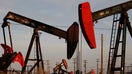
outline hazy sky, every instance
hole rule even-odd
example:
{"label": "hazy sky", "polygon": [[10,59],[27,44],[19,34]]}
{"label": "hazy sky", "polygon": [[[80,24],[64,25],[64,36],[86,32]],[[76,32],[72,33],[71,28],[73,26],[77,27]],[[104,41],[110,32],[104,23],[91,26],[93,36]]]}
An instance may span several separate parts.
{"label": "hazy sky", "polygon": [[[70,25],[75,21],[78,22],[78,4],[88,1],[91,5],[92,12],[109,7],[123,2],[130,1],[128,0],[0,0],[0,22],[1,24],[3,22],[2,18],[3,19],[9,11],[11,11],[25,16],[48,24],[52,26],[54,26],[64,30],[67,30]],[[107,17],[109,18],[106,18],[99,20],[97,24],[95,24],[95,33],[97,45],[97,48],[92,50],[89,47],[86,43],[86,42],[83,38],[82,46],[83,56],[83,60],[88,60],[88,69],[95,68],[96,70],[96,60],[97,58],[100,59],[100,41],[101,33],[105,34],[104,35],[104,58],[105,65],[107,65],[108,56],[108,52],[110,43],[111,26],[112,22],[112,17]],[[52,64],[51,67],[54,67],[56,62],[60,62],[62,58],[65,58],[66,60],[66,43],[64,39],[60,39],[57,37],[44,32],[40,32],[43,33],[40,35],[41,39],[41,43],[43,56],[44,60],[50,60],[51,64]],[[14,51],[21,51],[24,56],[26,54],[31,37],[33,29],[14,22],[13,21],[11,25],[12,35],[13,39]],[[131,38],[128,31],[127,39],[126,64],[127,65],[128,65],[132,64],[131,56],[132,56],[131,51],[132,53],[131,46]],[[3,37],[2,30],[0,27],[0,43],[3,43]],[[73,59],[69,60],[68,59],[69,66],[72,70],[73,68]],[[132,15],[131,11],[132,11],[131,9],[128,13],[129,13],[130,20],[132,23]],[[3,53],[2,47],[1,50],[0,55]],[[73,58],[77,57],[76,56],[76,54],[74,54]],[[104,29],[99,29],[102,28]]]}

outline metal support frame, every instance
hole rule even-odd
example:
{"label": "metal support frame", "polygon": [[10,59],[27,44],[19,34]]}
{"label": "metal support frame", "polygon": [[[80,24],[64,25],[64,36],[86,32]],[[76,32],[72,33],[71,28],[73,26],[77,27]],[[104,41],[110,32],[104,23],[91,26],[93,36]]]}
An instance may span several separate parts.
{"label": "metal support frame", "polygon": [[[125,74],[125,59],[126,45],[126,28],[127,26],[131,35],[131,31],[132,29],[129,22],[127,12],[123,12],[122,14],[121,12],[121,15],[118,27],[117,35],[116,39],[115,48],[113,49],[114,51],[112,60],[111,64],[110,73],[108,74],[114,74],[115,71],[120,71],[120,74]],[[121,60],[120,67],[116,67],[116,62],[117,58],[121,58],[119,59]],[[121,42],[121,50],[120,48],[121,52],[120,54],[118,53],[119,49],[119,45]]]}
{"label": "metal support frame", "polygon": [[[11,32],[10,26],[10,22],[6,22],[8,21],[4,22],[3,24],[6,24],[8,26],[9,38],[11,47],[13,50],[13,45]],[[4,40],[4,44],[7,44],[5,31],[5,27],[3,27],[3,34]]]}
{"label": "metal support frame", "polygon": [[[41,65],[44,73],[44,67],[42,55],[40,43],[40,37],[39,39],[38,28],[37,30],[35,27],[34,32],[32,36],[31,41],[28,48],[27,54],[25,60],[25,65],[22,69],[22,73],[24,73],[26,69],[27,64],[29,60],[32,61],[36,61],[36,62],[30,70],[29,70],[28,74],[30,74],[31,73],[34,68],[35,70],[36,65],[38,67],[40,67],[40,63],[41,61]],[[30,54],[33,46],[34,41],[36,41],[36,58],[38,59],[29,59]]]}

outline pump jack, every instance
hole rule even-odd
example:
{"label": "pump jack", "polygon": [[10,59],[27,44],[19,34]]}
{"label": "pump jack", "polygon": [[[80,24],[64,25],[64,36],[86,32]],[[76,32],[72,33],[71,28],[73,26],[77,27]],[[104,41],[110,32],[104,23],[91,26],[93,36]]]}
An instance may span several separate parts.
{"label": "pump jack", "polygon": [[[112,60],[108,60],[108,61],[112,61],[107,65],[111,67],[108,68],[108,74],[114,74],[114,71],[120,71],[121,74],[124,74],[125,66],[125,52],[126,48],[125,50],[126,42],[126,28],[127,26],[130,33],[130,34],[132,38],[132,28],[129,21],[127,14],[127,11],[130,9],[132,9],[132,1],[130,1],[120,4],[104,9],[97,11],[92,13],[93,22],[98,21],[96,20],[102,19],[109,16],[116,14],[121,14],[120,23],[118,26],[119,26],[117,34],[116,42],[114,46],[114,48],[110,48],[109,55],[109,59],[110,57],[111,49],[113,49],[114,54],[111,55],[113,55],[112,58],[113,58]],[[4,22],[2,26],[3,28],[7,26],[7,24],[4,24],[8,21],[6,20],[11,20],[25,25],[30,27],[33,28],[44,31],[51,34],[61,37],[67,40],[67,58],[70,59],[74,52],[78,41],[78,27],[77,23],[73,23],[73,25],[71,27],[72,29],[69,28],[67,32],[64,31],[48,25],[31,19],[20,15],[12,12],[9,12],[5,18],[4,17]],[[122,57],[121,58],[121,67],[119,68],[115,68],[116,58],[118,55],[117,56],[118,47],[120,42],[122,42],[122,54],[118,56]],[[82,17],[82,13],[80,13],[83,9],[84,8],[82,8],[80,7],[84,4],[80,4],[79,7],[79,17],[80,19],[84,18]],[[123,29],[123,32],[122,37],[123,37],[122,41],[119,40],[120,38],[121,29]],[[33,46],[29,46],[28,52],[29,50],[29,49]],[[27,59],[24,60],[28,60],[28,55],[27,57],[26,55]],[[80,25],[86,25],[81,23]],[[33,41],[34,40],[31,40],[31,44]],[[85,39],[87,40],[88,40],[90,39],[86,39],[86,36]],[[25,68],[22,69],[25,70]],[[83,32],[85,32],[84,30]],[[88,42],[90,41],[86,41]],[[92,48],[94,48],[93,46]],[[84,9],[85,10],[85,7]],[[71,32],[68,32],[69,31]],[[71,36],[72,35],[74,36]],[[112,43],[112,40],[111,41]]]}
{"label": "pump jack", "polygon": [[[42,65],[42,69],[44,68],[43,65],[43,61],[42,56],[40,43],[38,31],[40,30],[48,33],[59,37],[59,38],[63,38],[66,39],[67,43],[67,58],[70,59],[74,53],[75,50],[78,42],[78,36],[79,28],[77,23],[75,22],[71,25],[67,31],[62,30],[46,24],[44,23],[42,23],[32,19],[26,17],[12,12],[8,12],[8,13],[3,20],[4,21],[2,25],[3,31],[5,27],[8,26],[7,23],[8,21],[7,20],[15,21],[16,22],[29,27],[34,28],[34,32],[32,36],[31,41],[28,48],[27,54],[25,60],[25,65],[22,69],[22,73],[24,73],[25,70],[28,62],[28,60],[37,60],[37,61],[34,65],[29,72],[30,73],[36,66],[39,67],[39,65],[40,61]],[[33,43],[35,40],[36,38],[36,55],[37,59],[29,59],[29,57],[33,44]]]}
{"label": "pump jack", "polygon": [[[120,71],[120,74],[125,74],[126,28],[127,27],[130,33],[131,36],[132,38],[132,28],[130,24],[130,23],[128,18],[128,15],[127,12],[129,9],[132,9],[132,1],[131,0],[127,2],[120,4],[104,9],[92,13],[92,16],[89,15],[92,12],[90,11],[90,4],[88,2],[87,3],[85,2],[85,3],[82,3],[79,5],[79,21],[80,21],[81,29],[82,30],[83,34],[84,35],[85,39],[90,47],[90,48],[95,48],[96,46],[95,43],[94,43],[95,41],[94,41],[94,35],[91,34],[87,34],[87,32],[86,31],[88,31],[89,33],[93,33],[91,32],[92,30],[90,27],[89,30],[84,30],[88,28],[85,28],[85,26],[91,26],[92,25],[93,26],[93,23],[91,23],[91,20],[94,22],[100,19],[103,19],[104,18],[112,15],[120,14],[120,19],[117,19],[117,17],[116,16],[114,16],[114,18],[113,18],[114,20],[113,20],[113,25],[112,25],[111,41],[110,41],[110,50],[109,50],[108,69],[107,69],[107,74],[114,74],[115,71]],[[116,60],[117,60],[117,57],[120,57],[121,58],[121,62],[120,62],[121,66],[119,67],[114,66],[116,65]],[[117,53],[119,48],[118,48],[119,47],[119,43],[122,43],[121,54],[119,55]],[[117,33],[116,33],[116,31],[113,31],[116,30],[115,23],[118,25],[118,30]],[[115,38],[115,34],[118,34],[116,35],[116,41],[114,41],[115,40],[114,38]],[[119,21],[119,24],[117,24],[117,21]],[[90,23],[88,23],[89,21]],[[89,30],[91,30],[90,32]],[[93,40],[90,40],[93,39]],[[91,18],[92,17],[92,19]],[[123,33],[121,34],[121,33]],[[121,36],[122,35],[122,37]],[[121,39],[121,38],[123,38]],[[94,30],[93,30],[94,31]],[[92,35],[92,36],[91,36]],[[118,63],[119,63],[119,62]]]}
{"label": "pump jack", "polygon": [[[70,72],[67,71],[68,67],[68,65],[65,59],[62,59],[62,62],[54,67],[53,70],[53,74],[72,74],[72,71]],[[66,70],[62,69],[63,65]]]}

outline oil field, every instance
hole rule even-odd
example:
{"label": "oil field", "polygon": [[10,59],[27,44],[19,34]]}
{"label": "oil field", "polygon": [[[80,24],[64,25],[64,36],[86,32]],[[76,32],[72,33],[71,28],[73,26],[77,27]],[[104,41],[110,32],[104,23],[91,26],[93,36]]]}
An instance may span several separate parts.
{"label": "oil field", "polygon": [[110,0],[112,1],[104,0],[91,0],[93,1],[87,0],[52,0],[54,1],[46,0],[9,0],[1,0],[0,3],[0,44],[0,74],[132,74],[132,48],[131,44],[132,38],[132,28],[131,24],[132,20],[132,0]]}

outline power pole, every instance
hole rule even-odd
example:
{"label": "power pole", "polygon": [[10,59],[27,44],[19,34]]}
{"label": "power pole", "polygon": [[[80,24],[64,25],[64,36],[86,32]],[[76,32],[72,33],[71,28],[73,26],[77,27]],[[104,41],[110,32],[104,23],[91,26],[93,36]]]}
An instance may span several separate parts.
{"label": "power pole", "polygon": [[76,73],[78,74],[82,74],[82,33],[80,31],[80,37],[79,42],[77,46],[77,62],[76,60],[77,64],[77,69]]}
{"label": "power pole", "polygon": [[86,66],[86,63],[88,63],[87,60],[84,60],[84,67],[85,69],[84,74],[86,74],[86,68],[87,70]]}
{"label": "power pole", "polygon": [[50,74],[50,60],[46,60],[47,62],[47,70],[48,74]]}
{"label": "power pole", "polygon": [[103,70],[104,60],[103,62],[104,58],[104,53],[103,53],[104,51],[103,47],[103,43],[104,37],[103,39],[103,34],[101,34],[101,74],[104,74]]}
{"label": "power pole", "polygon": [[73,63],[74,67],[74,74],[76,74],[76,70],[75,69],[76,69],[75,64],[76,66],[76,58],[73,58]]}
{"label": "power pole", "polygon": [[103,65],[104,67],[104,52],[103,54],[104,50],[103,45],[104,38],[102,33],[101,36],[101,74],[104,74],[103,69],[104,69]]}
{"label": "power pole", "polygon": [[99,64],[99,59],[97,59],[97,73],[98,74],[98,70],[99,68],[98,65],[99,66],[98,62]]}

